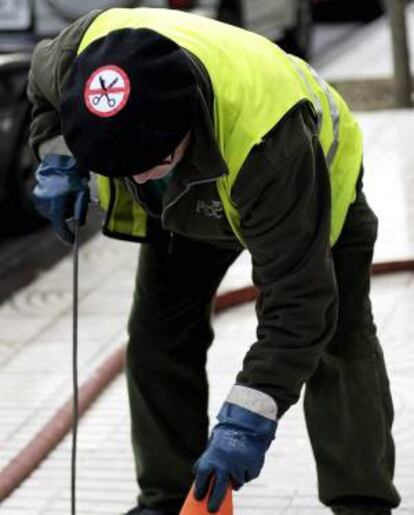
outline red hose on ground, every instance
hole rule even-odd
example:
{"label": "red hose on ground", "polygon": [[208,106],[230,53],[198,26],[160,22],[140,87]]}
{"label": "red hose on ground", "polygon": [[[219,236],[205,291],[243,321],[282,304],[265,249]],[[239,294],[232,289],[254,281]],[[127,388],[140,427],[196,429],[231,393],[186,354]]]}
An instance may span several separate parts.
{"label": "red hose on ground", "polygon": [[[72,405],[73,401],[71,397],[45,425],[37,434],[9,463],[0,473],[0,502],[10,495],[35,469],[58,444],[70,430],[73,422]],[[121,347],[108,357],[89,379],[79,388],[79,417],[85,412],[102,392],[116,377],[123,369],[125,348]],[[241,304],[254,301],[258,293],[254,286],[250,286],[221,294],[216,297],[214,312],[218,313]],[[414,272],[414,260],[373,264],[372,273],[376,275],[407,271]]]}
{"label": "red hose on ground", "polygon": [[405,260],[401,261],[393,261],[381,263],[374,263],[372,267],[372,275],[381,275],[390,273],[405,272],[410,272],[414,271],[414,260]]}

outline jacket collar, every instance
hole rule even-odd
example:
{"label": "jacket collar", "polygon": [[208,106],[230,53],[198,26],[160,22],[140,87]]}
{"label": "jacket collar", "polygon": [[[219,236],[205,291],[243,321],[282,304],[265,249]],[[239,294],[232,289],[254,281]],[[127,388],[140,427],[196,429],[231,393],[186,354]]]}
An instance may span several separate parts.
{"label": "jacket collar", "polygon": [[215,138],[212,115],[200,90],[198,95],[195,122],[193,127],[189,146],[182,160],[177,167],[177,172],[176,177],[185,183],[191,183],[216,178],[228,173],[227,166],[222,156]]}
{"label": "jacket collar", "polygon": [[195,184],[213,181],[228,173],[228,169],[217,143],[214,128],[214,91],[207,71],[199,59],[192,53],[185,51],[193,67],[198,86],[197,91],[197,98],[196,113],[189,146],[181,162],[177,165],[177,169],[164,197],[164,208],[176,200],[177,195],[181,196],[188,188]]}

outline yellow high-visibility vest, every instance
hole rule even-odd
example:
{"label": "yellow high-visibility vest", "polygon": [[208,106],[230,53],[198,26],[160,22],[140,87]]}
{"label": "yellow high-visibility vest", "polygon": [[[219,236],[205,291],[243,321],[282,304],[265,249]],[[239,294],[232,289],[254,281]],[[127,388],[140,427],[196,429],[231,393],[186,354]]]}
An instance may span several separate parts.
{"label": "yellow high-visibility vest", "polygon": [[[253,33],[210,19],[174,10],[147,8],[124,9],[117,8],[107,10],[96,17],[83,36],[78,52],[80,53],[95,40],[122,28],[149,28],[173,40],[180,46],[195,55],[204,65],[210,77],[214,93],[214,129],[217,143],[230,173],[217,181],[218,190],[228,221],[241,242],[239,214],[231,199],[232,187],[243,164],[252,148],[298,103],[308,101],[313,108],[318,120],[319,136],[329,169],[331,182],[332,209],[330,241],[334,245],[342,229],[348,208],[355,198],[355,186],[362,162],[362,138],[358,125],[340,95],[317,75],[308,64],[298,58],[287,54],[265,38]],[[122,234],[142,237],[145,233],[145,216],[140,207],[129,198],[120,184],[111,187],[107,178],[99,177],[98,184],[101,201],[105,207],[111,207],[111,215],[107,221],[108,231]]]}

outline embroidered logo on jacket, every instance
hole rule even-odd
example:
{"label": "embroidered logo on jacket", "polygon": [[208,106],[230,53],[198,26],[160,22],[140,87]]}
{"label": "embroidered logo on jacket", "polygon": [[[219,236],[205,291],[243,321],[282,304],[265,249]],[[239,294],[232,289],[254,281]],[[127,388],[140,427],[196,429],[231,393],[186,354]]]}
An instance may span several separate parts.
{"label": "embroidered logo on jacket", "polygon": [[208,217],[212,217],[217,219],[221,219],[223,215],[223,207],[220,201],[215,200],[209,201],[198,200],[196,207],[196,212],[204,215]]}

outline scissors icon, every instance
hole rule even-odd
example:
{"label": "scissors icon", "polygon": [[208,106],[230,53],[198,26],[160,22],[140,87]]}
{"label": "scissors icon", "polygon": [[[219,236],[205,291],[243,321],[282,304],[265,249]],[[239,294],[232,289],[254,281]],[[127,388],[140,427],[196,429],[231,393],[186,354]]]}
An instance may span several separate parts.
{"label": "scissors icon", "polygon": [[118,77],[115,78],[108,87],[106,87],[104,79],[100,76],[99,75],[99,80],[101,87],[103,91],[99,96],[94,96],[92,100],[92,105],[97,106],[100,102],[103,97],[106,97],[107,103],[109,107],[114,107],[116,104],[116,100],[113,98],[109,97],[108,92],[115,84],[118,80]]}

